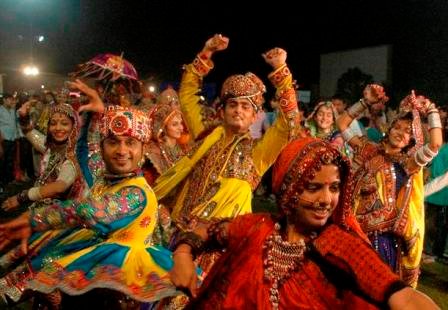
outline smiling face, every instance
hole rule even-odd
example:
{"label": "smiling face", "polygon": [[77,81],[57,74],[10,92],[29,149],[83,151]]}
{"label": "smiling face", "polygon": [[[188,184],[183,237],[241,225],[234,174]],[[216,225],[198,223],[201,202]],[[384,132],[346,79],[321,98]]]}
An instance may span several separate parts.
{"label": "smiling face", "polygon": [[314,231],[324,226],[332,214],[338,204],[341,186],[341,181],[339,168],[333,164],[327,164],[322,166],[321,169],[316,171],[314,178],[306,182],[305,183],[303,192],[298,197],[298,202],[293,208],[291,213],[288,217],[288,222],[296,226],[299,231]]}
{"label": "smiling face", "polygon": [[237,99],[231,98],[226,101],[225,106],[221,113],[223,120],[224,126],[229,129],[236,134],[248,132],[250,126],[255,122],[256,118],[256,112],[250,100],[243,98]]}
{"label": "smiling face", "polygon": [[59,144],[66,142],[71,133],[73,129],[73,121],[66,115],[62,113],[54,113],[51,117],[49,121],[48,131],[54,141]]}
{"label": "smiling face", "polygon": [[412,134],[412,124],[410,120],[399,119],[393,123],[393,125],[389,131],[388,137],[388,141],[389,145],[393,147],[402,149],[409,145]]}
{"label": "smiling face", "polygon": [[334,121],[333,111],[332,111],[331,107],[326,107],[328,106],[322,105],[317,111],[314,117],[314,118],[319,129],[324,131],[328,131],[332,128]]}
{"label": "smiling face", "polygon": [[132,137],[112,135],[106,138],[105,138],[102,144],[102,155],[108,171],[115,174],[123,174],[133,172],[139,168],[139,162],[141,161],[143,154],[143,146],[142,142]]}
{"label": "smiling face", "polygon": [[184,130],[183,121],[181,115],[177,114],[175,114],[171,117],[170,117],[166,123],[165,127],[166,131],[166,135],[170,138],[177,140],[181,137]]}

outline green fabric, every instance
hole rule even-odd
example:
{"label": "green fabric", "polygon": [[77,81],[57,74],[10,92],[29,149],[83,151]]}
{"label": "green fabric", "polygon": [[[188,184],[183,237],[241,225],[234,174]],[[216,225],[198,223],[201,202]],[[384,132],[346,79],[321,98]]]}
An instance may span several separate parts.
{"label": "green fabric", "polygon": [[[442,145],[437,156],[433,160],[431,164],[430,169],[431,176],[430,180],[442,175],[448,171],[448,144],[446,143]],[[445,188],[431,195],[424,200],[427,202],[437,205],[444,206],[448,205],[448,187]]]}
{"label": "green fabric", "polygon": [[383,136],[382,134],[378,129],[374,128],[369,128],[366,130],[368,139],[373,142],[378,143],[382,140]]}

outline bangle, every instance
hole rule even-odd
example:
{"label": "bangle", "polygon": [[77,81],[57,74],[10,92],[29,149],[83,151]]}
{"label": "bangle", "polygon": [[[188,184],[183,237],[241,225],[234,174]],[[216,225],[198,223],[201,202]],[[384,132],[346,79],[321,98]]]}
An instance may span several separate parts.
{"label": "bangle", "polygon": [[347,109],[347,112],[349,116],[353,119],[356,119],[364,110],[368,108],[369,107],[365,104],[363,99],[360,99],[359,101]]}
{"label": "bangle", "polygon": [[428,121],[429,129],[438,128],[442,128],[442,126],[440,116],[438,112],[433,112],[428,115]]}
{"label": "bangle", "polygon": [[350,127],[347,127],[346,129],[341,132],[341,134],[343,138],[346,142],[349,142],[354,136],[355,138],[355,135],[353,131],[352,131]]}
{"label": "bangle", "polygon": [[40,193],[39,187],[33,187],[27,191],[27,196],[30,201],[35,201],[43,199]]}
{"label": "bangle", "polygon": [[175,249],[181,244],[186,244],[190,246],[192,250],[191,249],[191,254],[195,257],[202,252],[205,243],[200,236],[193,232],[189,231],[183,231],[178,234],[177,240],[174,247]]}
{"label": "bangle", "polygon": [[415,152],[414,157],[416,164],[421,167],[425,167],[427,164],[428,163],[422,162],[420,160],[417,152]]}
{"label": "bangle", "polygon": [[30,202],[30,200],[28,196],[28,190],[24,190],[20,192],[17,196],[17,201],[20,203],[18,204],[22,204]]}
{"label": "bangle", "polygon": [[437,157],[438,151],[435,152],[431,150],[431,149],[427,143],[424,147],[423,145],[423,153],[428,156],[434,158],[436,155]]}

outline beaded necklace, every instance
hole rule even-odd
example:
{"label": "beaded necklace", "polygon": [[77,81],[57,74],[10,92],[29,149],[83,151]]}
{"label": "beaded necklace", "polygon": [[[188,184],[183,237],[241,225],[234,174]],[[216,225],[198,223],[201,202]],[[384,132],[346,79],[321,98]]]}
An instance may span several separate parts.
{"label": "beaded necklace", "polygon": [[304,239],[300,239],[299,241],[294,243],[283,240],[280,234],[281,227],[279,223],[276,223],[272,234],[267,237],[263,246],[264,256],[263,265],[264,263],[264,278],[271,282],[270,295],[269,299],[274,310],[278,309],[280,300],[279,289],[282,284],[291,276],[294,271],[297,271],[303,260],[307,247]]}

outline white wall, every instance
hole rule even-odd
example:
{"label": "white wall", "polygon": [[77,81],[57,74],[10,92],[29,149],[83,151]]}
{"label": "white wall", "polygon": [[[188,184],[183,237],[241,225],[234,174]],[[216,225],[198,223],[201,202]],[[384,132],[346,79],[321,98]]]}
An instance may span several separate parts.
{"label": "white wall", "polygon": [[320,58],[320,96],[331,96],[335,94],[338,78],[350,68],[358,67],[364,73],[372,75],[375,82],[390,82],[391,76],[390,64],[391,54],[391,46],[387,45],[380,46],[351,50],[322,54]]}

